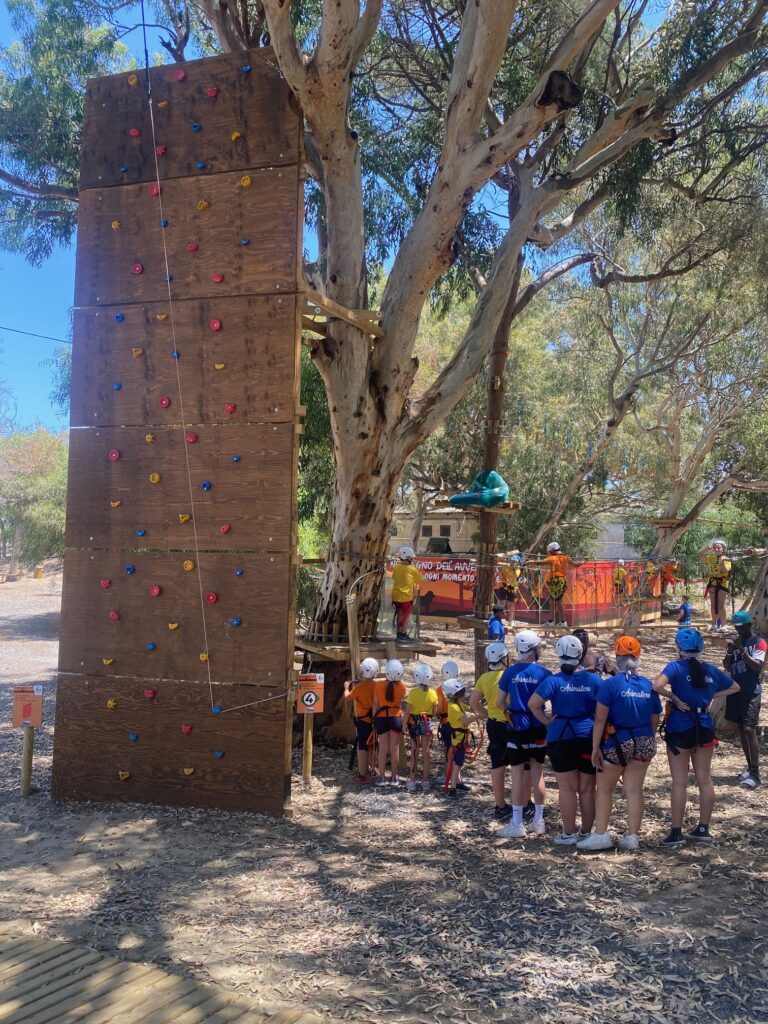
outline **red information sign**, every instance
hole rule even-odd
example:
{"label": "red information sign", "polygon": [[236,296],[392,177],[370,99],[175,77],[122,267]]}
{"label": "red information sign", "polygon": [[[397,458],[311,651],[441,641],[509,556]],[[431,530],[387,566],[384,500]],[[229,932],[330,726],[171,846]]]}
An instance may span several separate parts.
{"label": "red information sign", "polygon": [[40,727],[42,723],[43,689],[42,685],[35,685],[31,686],[17,686],[13,688],[12,725],[16,727],[30,726]]}

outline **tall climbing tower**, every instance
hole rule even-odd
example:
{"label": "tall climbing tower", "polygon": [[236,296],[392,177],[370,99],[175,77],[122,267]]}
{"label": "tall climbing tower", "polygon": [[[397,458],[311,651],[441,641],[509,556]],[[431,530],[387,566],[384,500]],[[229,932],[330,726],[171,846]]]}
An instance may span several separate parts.
{"label": "tall climbing tower", "polygon": [[301,228],[303,213],[301,116],[268,48],[98,79],[88,84],[82,150],[66,544],[53,775],[54,798],[141,801],[283,813],[290,796],[291,672],[294,641],[295,508],[299,405]]}

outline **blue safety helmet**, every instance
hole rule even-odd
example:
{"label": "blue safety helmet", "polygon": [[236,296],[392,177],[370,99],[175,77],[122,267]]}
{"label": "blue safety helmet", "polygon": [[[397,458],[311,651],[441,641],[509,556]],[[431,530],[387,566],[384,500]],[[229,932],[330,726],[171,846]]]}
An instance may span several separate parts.
{"label": "blue safety helmet", "polygon": [[675,634],[675,644],[681,652],[690,653],[701,653],[704,648],[704,641],[702,635],[697,629],[690,627],[683,627]]}
{"label": "blue safety helmet", "polygon": [[731,622],[736,626],[741,625],[746,625],[751,624],[752,620],[750,612],[745,610],[741,610],[733,613]]}

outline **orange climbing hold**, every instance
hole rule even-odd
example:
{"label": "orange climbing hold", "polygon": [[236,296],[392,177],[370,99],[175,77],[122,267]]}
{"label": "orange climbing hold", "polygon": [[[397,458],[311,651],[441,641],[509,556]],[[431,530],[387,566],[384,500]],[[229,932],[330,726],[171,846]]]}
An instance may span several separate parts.
{"label": "orange climbing hold", "polygon": [[159,473],[154,472],[150,474],[149,479],[150,483],[155,484],[159,483],[161,478]]}
{"label": "orange climbing hold", "polygon": [[204,651],[199,654],[199,658],[200,662],[204,663],[208,663],[209,657],[208,653]]}
{"label": "orange climbing hold", "polygon": [[188,559],[183,562],[182,566],[185,571],[193,571],[195,568],[195,562]]}
{"label": "orange climbing hold", "polygon": [[179,514],[178,518],[181,524],[185,524],[191,520],[191,515],[185,513],[183,514]]}
{"label": "orange climbing hold", "polygon": [[132,347],[132,354],[134,358],[139,358],[144,354],[144,349],[140,347]]}
{"label": "orange climbing hold", "polygon": [[118,705],[118,701],[114,698],[109,698],[106,702],[106,707],[111,710],[116,709]]}
{"label": "orange climbing hold", "polygon": [[127,84],[131,87],[137,86],[138,82],[138,76],[132,73],[128,76],[127,80]]}

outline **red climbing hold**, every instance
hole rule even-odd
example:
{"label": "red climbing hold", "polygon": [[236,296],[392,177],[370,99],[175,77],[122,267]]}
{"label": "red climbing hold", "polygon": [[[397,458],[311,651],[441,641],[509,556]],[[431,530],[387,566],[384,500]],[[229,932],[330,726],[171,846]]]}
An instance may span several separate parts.
{"label": "red climbing hold", "polygon": [[103,589],[110,589],[112,580],[104,578],[100,580],[100,587]]}
{"label": "red climbing hold", "polygon": [[156,690],[152,689],[145,689],[143,692],[144,697],[149,700],[155,699],[156,694]]}
{"label": "red climbing hold", "polygon": [[144,270],[143,264],[139,263],[134,263],[132,266],[132,273],[137,276],[142,274]]}
{"label": "red climbing hold", "polygon": [[233,414],[236,410],[236,404],[232,403],[225,403],[224,407],[225,411],[229,414]]}
{"label": "red climbing hold", "polygon": [[231,530],[231,524],[225,523],[220,525],[218,529],[220,534],[224,535],[228,534]]}
{"label": "red climbing hold", "polygon": [[121,458],[119,450],[115,449],[111,449],[108,454],[108,458],[112,461],[117,461]]}
{"label": "red climbing hold", "polygon": [[110,620],[115,621],[119,621],[121,617],[119,612],[113,610],[109,612],[109,616]]}
{"label": "red climbing hold", "polygon": [[218,319],[214,318],[209,321],[209,327],[212,331],[216,332],[220,330],[222,326],[222,322]]}
{"label": "red climbing hold", "polygon": [[154,197],[158,197],[161,193],[161,187],[156,182],[150,185],[148,190],[150,195]]}
{"label": "red climbing hold", "polygon": [[182,724],[181,726],[181,730],[184,735],[189,735],[192,731],[192,726],[190,725]]}
{"label": "red climbing hold", "polygon": [[131,137],[136,138],[140,137],[141,136],[141,132],[137,127],[136,129],[135,127],[130,129],[129,133]]}
{"label": "red climbing hold", "polygon": [[167,147],[164,145],[158,145],[156,148],[156,152],[158,156],[162,156],[166,155],[167,151]]}
{"label": "red climbing hold", "polygon": [[213,604],[217,602],[218,598],[217,594],[214,592],[208,592],[205,597],[206,603]]}
{"label": "red climbing hold", "polygon": [[187,73],[183,70],[176,70],[175,77],[176,81],[181,82],[185,81],[187,77]]}
{"label": "red climbing hold", "polygon": [[162,408],[166,408],[170,407],[171,403],[171,399],[167,396],[162,396],[159,401],[159,403]]}
{"label": "red climbing hold", "polygon": [[220,273],[215,273],[217,274],[212,275],[212,281],[217,284],[223,283],[224,279],[224,275]]}
{"label": "red climbing hold", "polygon": [[187,433],[185,437],[186,442],[191,444],[196,443],[198,439],[198,435],[194,433]]}
{"label": "red climbing hold", "polygon": [[186,245],[186,250],[191,253],[197,252],[199,247],[197,243],[191,242]]}
{"label": "red climbing hold", "polygon": [[209,87],[207,90],[207,97],[216,99],[219,93],[219,89],[215,87]]}
{"label": "red climbing hold", "polygon": [[158,585],[152,585],[149,590],[150,596],[155,597],[160,596],[161,592],[161,587]]}

